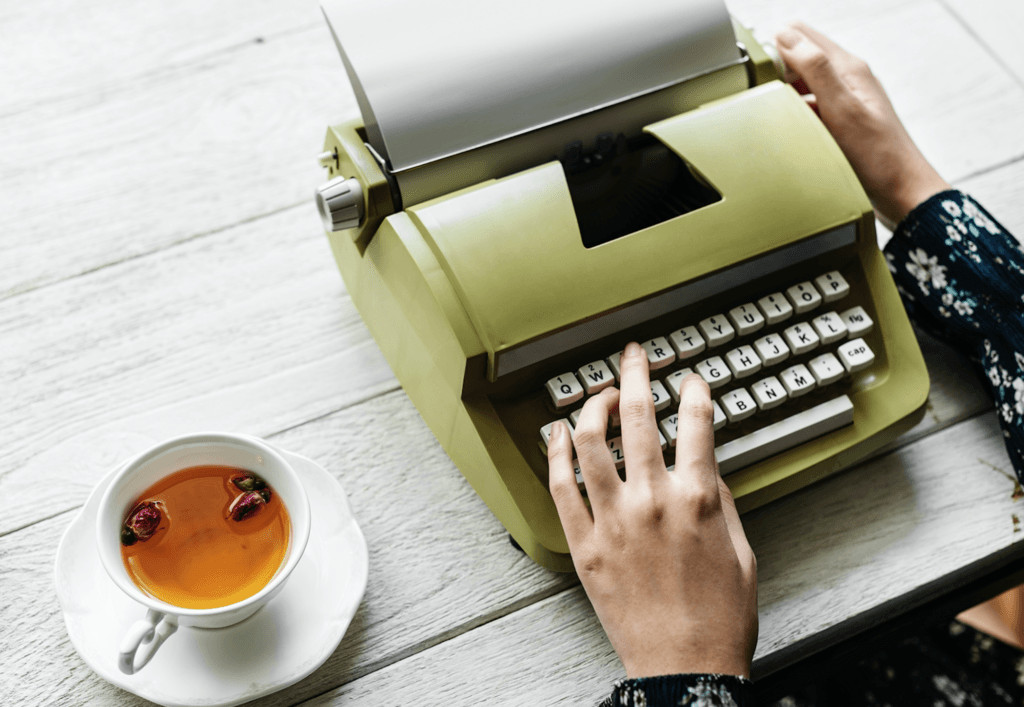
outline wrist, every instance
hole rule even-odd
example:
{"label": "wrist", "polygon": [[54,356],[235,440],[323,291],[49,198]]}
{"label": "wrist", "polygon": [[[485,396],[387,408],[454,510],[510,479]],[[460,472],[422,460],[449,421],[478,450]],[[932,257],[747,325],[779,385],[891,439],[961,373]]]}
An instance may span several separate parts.
{"label": "wrist", "polygon": [[896,225],[900,222],[917,206],[935,194],[952,189],[951,185],[939,175],[935,169],[921,157],[918,163],[908,171],[904,178],[893,191],[889,213],[882,213]]}

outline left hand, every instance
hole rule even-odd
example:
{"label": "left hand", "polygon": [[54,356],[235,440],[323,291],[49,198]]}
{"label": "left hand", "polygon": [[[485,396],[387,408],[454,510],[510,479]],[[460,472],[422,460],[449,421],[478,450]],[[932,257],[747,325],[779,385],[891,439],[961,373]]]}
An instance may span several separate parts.
{"label": "left hand", "polygon": [[[681,386],[675,472],[668,472],[663,461],[650,386],[647,356],[639,344],[629,344],[621,360],[621,393],[612,387],[591,398],[584,406],[572,440],[565,424],[556,425],[549,443],[550,488],[566,534],[577,573],[612,644],[631,678],[676,673],[719,673],[748,677],[757,635],[756,562],[743,531],[731,494],[719,475],[714,454],[713,412],[709,388],[701,378],[691,374]],[[621,481],[606,443],[607,420],[618,407],[627,473],[626,481]],[[574,443],[591,504],[590,510],[577,487],[572,463]]]}

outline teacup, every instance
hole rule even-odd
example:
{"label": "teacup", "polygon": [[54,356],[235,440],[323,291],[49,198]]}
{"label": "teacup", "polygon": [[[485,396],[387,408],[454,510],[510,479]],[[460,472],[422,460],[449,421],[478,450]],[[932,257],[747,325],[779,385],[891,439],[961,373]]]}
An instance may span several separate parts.
{"label": "teacup", "polygon": [[[304,552],[310,533],[309,501],[302,483],[292,466],[275,450],[256,438],[225,433],[202,433],[173,438],[146,451],[131,461],[114,477],[101,498],[97,518],[97,546],[104,569],[121,591],[147,609],[147,615],[130,627],[119,648],[118,664],[123,673],[132,674],[146,665],[163,642],[181,626],[215,629],[231,626],[248,618],[279,593]],[[216,608],[192,609],[173,605],[145,593],[133,581],[124,564],[121,551],[121,532],[126,517],[144,491],[161,479],[181,470],[197,466],[220,466],[244,469],[256,474],[268,484],[284,503],[290,520],[289,545],[282,561],[275,574],[261,590],[240,601]]]}

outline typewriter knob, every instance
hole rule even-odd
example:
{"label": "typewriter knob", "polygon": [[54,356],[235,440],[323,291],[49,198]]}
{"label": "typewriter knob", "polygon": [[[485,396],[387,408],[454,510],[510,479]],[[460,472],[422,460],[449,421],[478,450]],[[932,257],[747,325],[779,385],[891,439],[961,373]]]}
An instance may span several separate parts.
{"label": "typewriter knob", "polygon": [[319,188],[316,193],[316,202],[320,215],[325,227],[328,231],[335,232],[360,226],[364,215],[363,190],[360,182],[355,178],[336,177]]}

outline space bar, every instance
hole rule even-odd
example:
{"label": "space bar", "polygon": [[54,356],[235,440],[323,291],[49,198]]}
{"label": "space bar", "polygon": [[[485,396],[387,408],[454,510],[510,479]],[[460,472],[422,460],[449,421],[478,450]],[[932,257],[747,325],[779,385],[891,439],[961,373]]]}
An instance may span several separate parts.
{"label": "space bar", "polygon": [[721,474],[725,475],[852,423],[853,419],[853,406],[848,396],[843,395],[716,447],[715,452]]}

